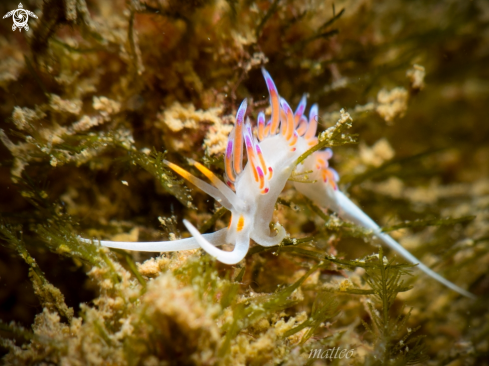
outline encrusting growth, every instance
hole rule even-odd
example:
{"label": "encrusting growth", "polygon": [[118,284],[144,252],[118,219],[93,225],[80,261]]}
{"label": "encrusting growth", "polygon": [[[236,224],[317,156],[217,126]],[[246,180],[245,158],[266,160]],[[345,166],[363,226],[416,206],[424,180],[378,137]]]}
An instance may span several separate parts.
{"label": "encrusting growth", "polygon": [[[294,182],[296,189],[319,205],[335,212],[343,219],[372,230],[376,237],[411,263],[419,263],[418,268],[444,285],[465,296],[474,298],[473,294],[455,285],[427,267],[388,235],[382,232],[378,225],[363,212],[338,189],[337,184],[339,177],[335,170],[329,167],[328,161],[333,155],[331,148],[314,152],[297,166],[297,158],[319,142],[316,133],[318,122],[318,108],[316,104],[311,107],[308,119],[304,115],[306,104],[305,95],[301,100],[295,112],[284,99],[280,97],[272,78],[266,70],[262,69],[269,93],[272,112],[268,122],[263,112],[259,113],[256,126],[252,127],[249,118],[245,118],[247,106],[246,98],[237,111],[235,126],[229,135],[225,156],[225,182],[221,181],[215,174],[198,162],[191,160],[189,162],[210,180],[211,185],[194,176],[177,165],[167,161],[164,163],[178,174],[211,196],[232,213],[231,221],[228,227],[213,233],[202,234],[187,220],[182,221],[193,237],[174,241],[152,242],[123,242],[99,241],[103,246],[128,250],[162,252],[186,250],[201,248],[221,262],[228,264],[236,264],[244,258],[248,251],[251,239],[263,246],[279,245],[286,236],[285,229],[277,223],[273,234],[269,227],[277,199],[294,170],[299,174],[307,174],[309,182]],[[216,247],[227,243],[234,243],[234,250],[230,252],[224,251]],[[243,154],[246,150],[247,162],[243,168]],[[87,238],[81,241],[90,242]]]}

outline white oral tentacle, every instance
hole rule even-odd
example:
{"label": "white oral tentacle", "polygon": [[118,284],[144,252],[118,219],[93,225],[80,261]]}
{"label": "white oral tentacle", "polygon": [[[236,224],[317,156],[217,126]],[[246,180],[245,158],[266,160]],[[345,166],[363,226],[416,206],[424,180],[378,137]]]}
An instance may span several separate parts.
{"label": "white oral tentacle", "polygon": [[237,233],[235,246],[233,251],[229,252],[221,250],[217,248],[213,245],[187,220],[183,220],[184,225],[186,226],[188,230],[197,241],[200,246],[210,255],[214,257],[219,261],[223,263],[231,265],[240,262],[246,255],[248,251],[250,238],[249,237],[249,229],[241,231],[240,233]]}
{"label": "white oral tentacle", "polygon": [[[196,249],[200,248],[200,244],[196,238],[192,237],[183,239],[171,241],[145,242],[123,242],[85,239],[83,238],[78,238],[79,241],[86,243],[96,242],[105,247],[135,251],[154,252],[168,252],[175,251]],[[215,246],[226,244],[227,227],[214,233],[202,234],[199,233],[210,245]]]}
{"label": "white oral tentacle", "polygon": [[279,245],[282,241],[287,235],[286,230],[279,224],[274,227],[277,232],[275,236],[268,235],[259,230],[253,230],[251,233],[251,239],[252,239],[261,246],[268,247]]}

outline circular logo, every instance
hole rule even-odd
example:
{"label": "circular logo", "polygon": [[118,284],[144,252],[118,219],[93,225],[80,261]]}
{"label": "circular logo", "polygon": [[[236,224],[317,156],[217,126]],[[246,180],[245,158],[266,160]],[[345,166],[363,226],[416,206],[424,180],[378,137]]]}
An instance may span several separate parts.
{"label": "circular logo", "polygon": [[23,8],[23,4],[19,3],[18,8],[9,12],[3,17],[4,19],[8,17],[12,16],[14,25],[13,23],[12,30],[14,31],[18,28],[20,32],[23,28],[28,32],[29,28],[28,23],[29,15],[35,18],[37,18],[37,16],[32,12]]}
{"label": "circular logo", "polygon": [[14,11],[13,16],[13,23],[14,21],[13,29],[15,32],[15,27],[17,27],[21,29],[25,27],[26,27],[28,31],[28,27],[27,23],[28,21],[28,17],[29,15],[26,10],[22,9],[18,9]]}

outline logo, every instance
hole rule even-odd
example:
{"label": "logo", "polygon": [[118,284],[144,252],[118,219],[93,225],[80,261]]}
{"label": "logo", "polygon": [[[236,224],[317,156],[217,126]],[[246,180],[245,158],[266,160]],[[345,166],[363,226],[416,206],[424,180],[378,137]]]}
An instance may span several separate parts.
{"label": "logo", "polygon": [[13,21],[14,23],[12,27],[13,32],[14,31],[18,28],[20,32],[21,31],[23,27],[27,32],[29,29],[29,27],[27,23],[29,18],[29,15],[35,18],[38,18],[33,12],[23,9],[23,5],[19,2],[18,8],[9,12],[5,15],[4,14],[3,19],[7,18],[11,16],[13,17]]}

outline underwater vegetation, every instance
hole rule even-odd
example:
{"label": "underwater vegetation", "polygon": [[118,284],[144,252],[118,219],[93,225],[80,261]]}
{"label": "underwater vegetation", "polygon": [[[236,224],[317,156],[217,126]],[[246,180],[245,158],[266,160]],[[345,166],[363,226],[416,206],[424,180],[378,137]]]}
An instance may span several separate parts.
{"label": "underwater vegetation", "polygon": [[[486,365],[489,358],[489,163],[487,108],[489,93],[489,9],[485,1],[221,1],[147,1],[31,0],[22,5],[37,16],[29,18],[29,31],[12,31],[12,18],[0,22],[0,358],[7,365],[330,365]],[[434,272],[477,298],[460,295],[426,275],[412,261],[381,245],[378,236],[392,238]],[[322,201],[327,192],[339,192],[381,226],[369,228]],[[167,247],[148,253],[100,246],[98,241],[126,243],[125,249],[157,241]],[[2,15],[19,7],[16,1],[0,4]],[[299,163],[284,176],[277,164],[288,164]],[[309,118],[303,116],[306,98],[312,106]],[[223,242],[219,250],[208,242]]]}

